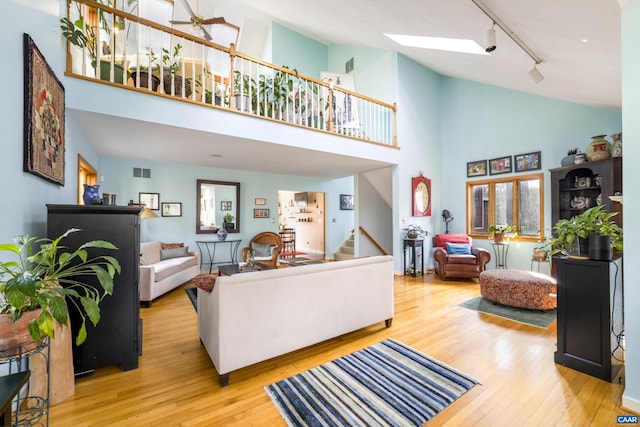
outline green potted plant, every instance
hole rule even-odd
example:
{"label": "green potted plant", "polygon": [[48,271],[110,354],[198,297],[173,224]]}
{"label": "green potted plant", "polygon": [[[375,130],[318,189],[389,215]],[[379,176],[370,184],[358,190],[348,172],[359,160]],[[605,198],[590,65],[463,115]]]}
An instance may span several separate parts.
{"label": "green potted plant", "polygon": [[405,238],[410,239],[423,238],[429,236],[429,232],[418,225],[414,224],[411,224],[401,229],[402,237]]}
{"label": "green potted plant", "polygon": [[496,243],[500,243],[504,241],[506,235],[511,235],[512,237],[515,230],[515,226],[508,224],[493,224],[489,227],[489,231],[493,234],[493,238]]}
{"label": "green potted plant", "polygon": [[241,74],[240,71],[234,70],[234,79],[232,105],[237,110],[249,112],[255,111],[255,107],[257,102],[257,86],[255,81],[247,74]]}
{"label": "green potted plant", "polygon": [[[69,318],[68,304],[73,305],[78,312],[82,321],[75,341],[78,346],[85,341],[87,333],[86,324],[87,317],[95,327],[100,319],[99,305],[104,296],[113,293],[113,278],[116,273],[120,273],[120,265],[115,258],[105,255],[90,257],[88,252],[93,248],[116,250],[115,246],[108,242],[99,240],[87,242],[74,251],[70,251],[61,241],[71,233],[81,231],[77,229],[70,229],[56,239],[38,238],[25,235],[15,237],[12,243],[0,244],[0,255],[11,259],[0,262],[0,319],[5,328],[0,335],[3,339],[10,334],[18,336],[29,337],[35,342],[46,336],[53,338],[55,323],[66,325]],[[28,333],[17,331],[16,323],[24,316],[30,319],[27,323]],[[82,282],[79,278],[89,276],[96,277],[101,289]]]}
{"label": "green potted plant", "polygon": [[134,86],[144,89],[149,89],[153,91],[157,91],[160,83],[160,78],[153,73],[160,74],[160,67],[157,56],[152,48],[146,46],[146,54],[147,60],[145,63],[129,69],[130,74],[134,81]]}
{"label": "green potted plant", "polygon": [[[553,227],[554,236],[549,239],[552,255],[559,254],[564,256],[577,253],[581,255],[589,254],[589,259],[602,260],[610,260],[612,248],[621,251],[623,247],[623,230],[612,219],[619,212],[604,212],[604,205],[599,205],[588,209],[580,214],[568,219],[560,219]],[[579,245],[580,240],[584,245]],[[580,249],[576,250],[576,244]]]}
{"label": "green potted plant", "polygon": [[174,47],[172,51],[166,48],[162,48],[161,60],[163,65],[163,70],[165,74],[163,78],[163,86],[165,94],[174,95],[180,97],[188,97],[192,94],[191,79],[182,77],[179,73],[180,55],[182,45],[178,43]]}
{"label": "green potted plant", "polygon": [[[292,101],[288,96],[293,92],[294,86],[294,80],[291,74],[285,71],[275,71],[273,77],[263,74],[258,77],[257,94],[258,114],[264,116],[286,121],[286,115],[287,105],[293,105]],[[294,69],[293,71],[296,78],[298,77],[298,72]]]}

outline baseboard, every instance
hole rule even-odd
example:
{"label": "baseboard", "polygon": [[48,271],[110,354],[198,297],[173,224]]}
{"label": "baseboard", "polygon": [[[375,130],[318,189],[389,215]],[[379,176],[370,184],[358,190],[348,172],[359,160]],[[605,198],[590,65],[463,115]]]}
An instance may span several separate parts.
{"label": "baseboard", "polygon": [[640,414],[640,401],[627,397],[623,394],[621,403],[621,407],[624,409],[629,410],[635,413]]}

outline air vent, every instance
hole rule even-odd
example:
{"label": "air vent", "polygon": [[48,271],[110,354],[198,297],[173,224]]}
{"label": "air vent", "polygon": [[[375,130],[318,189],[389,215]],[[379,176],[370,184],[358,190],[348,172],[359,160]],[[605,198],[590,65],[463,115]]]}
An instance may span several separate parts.
{"label": "air vent", "polygon": [[151,173],[150,169],[140,168],[133,168],[133,177],[144,178],[149,178],[151,177]]}
{"label": "air vent", "polygon": [[354,58],[350,58],[345,64],[345,73],[350,73],[354,68]]}

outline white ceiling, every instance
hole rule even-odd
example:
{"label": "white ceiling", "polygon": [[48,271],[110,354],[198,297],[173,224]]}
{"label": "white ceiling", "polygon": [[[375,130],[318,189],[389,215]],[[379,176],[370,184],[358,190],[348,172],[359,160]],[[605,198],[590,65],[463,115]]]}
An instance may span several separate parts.
{"label": "white ceiling", "polygon": [[[534,62],[502,31],[496,28],[497,48],[490,56],[457,53],[402,47],[385,37],[382,33],[398,33],[414,35],[473,39],[482,45],[485,32],[493,22],[470,0],[321,0],[188,0],[203,17],[221,16],[242,27],[239,50],[254,55],[253,51],[261,48],[261,38],[272,20],[324,43],[364,46],[397,51],[441,74],[591,106],[616,109],[621,109],[620,9],[617,0],[483,0],[486,5],[544,61],[538,68],[546,78],[536,85],[527,74]],[[381,163],[241,139],[167,126],[151,126],[135,121],[73,110],[73,115],[102,155],[296,175],[321,176],[345,176],[386,166]],[[112,138],[112,129],[126,129],[130,138]],[[212,141],[223,158],[211,158]],[[175,141],[189,141],[188,150],[183,143],[177,151]],[[183,0],[175,0],[177,7]]]}
{"label": "white ceiling", "polygon": [[[621,109],[621,74],[620,7],[617,0],[482,0],[543,62],[538,68],[546,79],[536,85],[526,73],[534,66],[533,60],[501,30],[496,28],[497,49],[489,55],[476,55],[403,47],[386,38],[383,33],[471,39],[483,46],[485,31],[491,27],[492,21],[470,0],[396,0],[391,2],[378,0],[230,0],[188,0],[192,3],[198,1],[201,11],[213,4],[215,13],[235,17],[234,11],[242,10],[248,27],[267,18],[324,43],[364,46],[397,51],[441,74],[591,106],[616,109]],[[240,51],[245,41],[241,38]]]}

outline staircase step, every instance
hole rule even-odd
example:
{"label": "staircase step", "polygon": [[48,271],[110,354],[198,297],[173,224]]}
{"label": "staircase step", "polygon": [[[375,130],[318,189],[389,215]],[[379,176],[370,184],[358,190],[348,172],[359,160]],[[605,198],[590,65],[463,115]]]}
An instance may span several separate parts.
{"label": "staircase step", "polygon": [[334,253],[334,259],[337,260],[345,260],[352,259],[354,258],[353,254],[347,254],[339,252],[335,252],[337,253]]}

